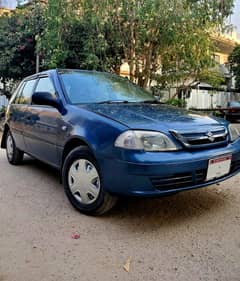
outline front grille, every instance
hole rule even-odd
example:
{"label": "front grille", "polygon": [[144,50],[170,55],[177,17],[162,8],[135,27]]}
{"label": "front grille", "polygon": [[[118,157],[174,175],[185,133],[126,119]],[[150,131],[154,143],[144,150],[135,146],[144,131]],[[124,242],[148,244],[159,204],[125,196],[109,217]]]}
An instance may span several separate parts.
{"label": "front grille", "polygon": [[228,134],[227,129],[221,126],[220,127],[213,129],[196,132],[183,132],[171,131],[172,135],[186,147],[189,148],[200,148],[213,146],[225,144],[228,142]]}
{"label": "front grille", "polygon": [[177,173],[172,175],[168,177],[151,177],[151,181],[153,186],[158,189],[161,190],[168,190],[177,189],[183,187],[193,186],[194,185],[199,184],[205,181],[207,169],[202,169],[204,170],[196,170],[195,172],[191,173]]}
{"label": "front grille", "polygon": [[[150,179],[152,184],[155,188],[163,191],[176,189],[186,187],[193,186],[205,182],[207,173],[207,169],[200,169],[202,170],[197,170],[193,172],[183,173],[177,173],[167,177],[151,177]],[[233,173],[240,169],[240,160],[238,157],[238,160],[233,160],[231,164],[230,174],[231,173]]]}

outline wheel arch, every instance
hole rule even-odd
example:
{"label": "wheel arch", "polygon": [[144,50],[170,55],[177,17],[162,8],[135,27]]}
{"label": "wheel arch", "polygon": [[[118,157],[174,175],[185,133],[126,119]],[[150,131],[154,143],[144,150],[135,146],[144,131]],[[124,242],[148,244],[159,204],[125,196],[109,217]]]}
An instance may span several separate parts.
{"label": "wheel arch", "polygon": [[61,167],[63,167],[64,162],[68,154],[74,149],[80,146],[86,146],[91,152],[94,158],[96,158],[94,154],[93,150],[89,144],[85,140],[81,138],[76,136],[77,137],[72,137],[72,138],[68,140],[64,146],[63,152],[62,155],[61,163]]}

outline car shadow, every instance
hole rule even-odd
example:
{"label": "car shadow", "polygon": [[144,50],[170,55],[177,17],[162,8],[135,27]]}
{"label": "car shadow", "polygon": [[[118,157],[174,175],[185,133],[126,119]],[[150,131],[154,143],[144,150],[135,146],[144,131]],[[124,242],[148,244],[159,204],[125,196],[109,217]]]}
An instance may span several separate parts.
{"label": "car shadow", "polygon": [[27,155],[24,155],[24,159],[21,165],[22,166],[28,166],[35,170],[45,174],[54,181],[56,180],[59,184],[60,182],[60,171],[53,167],[42,162]]}
{"label": "car shadow", "polygon": [[117,206],[108,213],[107,213],[101,218],[111,223],[118,224],[127,229],[127,231],[152,231],[156,229],[169,227],[170,228],[182,224],[187,224],[193,220],[199,220],[205,217],[215,217],[217,213],[228,205],[229,201],[225,196],[224,192],[220,193],[217,191],[216,186],[213,185],[206,188],[182,192],[171,196],[156,198],[123,198],[118,202]]}
{"label": "car shadow", "polygon": [[[88,217],[91,219],[104,222],[113,225],[117,225],[122,229],[129,231],[149,231],[164,227],[173,227],[180,224],[188,223],[193,220],[200,219],[205,216],[215,216],[218,211],[226,207],[229,201],[224,195],[224,192],[220,193],[216,190],[217,185],[213,185],[206,188],[182,192],[171,196],[158,198],[120,198],[116,206],[112,210],[101,216],[96,218]],[[60,180],[59,171],[39,161],[26,156],[22,164],[26,166],[31,166],[31,169],[41,174],[40,176],[48,177],[54,185],[62,186],[59,184]],[[69,203],[69,208],[73,211],[72,215],[78,219],[79,213],[72,208]]]}

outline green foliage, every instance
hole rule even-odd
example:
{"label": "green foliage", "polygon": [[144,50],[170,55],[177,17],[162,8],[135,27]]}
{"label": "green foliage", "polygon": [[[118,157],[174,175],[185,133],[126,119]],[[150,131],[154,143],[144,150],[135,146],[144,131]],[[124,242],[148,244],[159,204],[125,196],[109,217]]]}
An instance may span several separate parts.
{"label": "green foliage", "polygon": [[222,82],[217,73],[208,72],[208,68],[213,69],[214,63],[212,59],[214,48],[210,35],[213,30],[218,30],[224,26],[224,20],[231,12],[234,0],[117,0],[49,0],[46,9],[41,6],[40,1],[34,0],[32,5],[19,9],[7,16],[0,17],[0,76],[5,84],[11,79],[18,79],[35,72],[35,60],[36,52],[40,55],[41,69],[60,67],[103,70],[119,73],[122,62],[128,62],[130,69],[130,79],[141,86],[146,87],[150,85],[152,80],[157,80],[160,85],[164,87],[174,84],[184,87],[191,82],[203,78],[215,85]]}
{"label": "green foliage", "polygon": [[9,14],[2,15],[0,18],[0,79],[4,86],[3,90],[7,95],[11,84],[11,80],[21,80],[22,78],[35,72],[35,47],[36,43],[35,38],[36,34],[40,33],[44,26],[41,12],[41,8],[38,4],[36,7],[30,7],[22,9],[17,9]]}
{"label": "green foliage", "polygon": [[4,106],[0,108],[0,113],[3,112],[7,111],[6,110],[6,108]]}
{"label": "green foliage", "polygon": [[152,79],[156,79],[163,85],[177,83],[181,85],[187,84],[190,77],[194,80],[198,80],[202,70],[206,70],[215,66],[212,57],[214,46],[209,34],[214,30],[218,29],[223,26],[224,18],[231,13],[233,0],[228,1],[206,0],[193,1],[187,0],[111,0],[104,0],[100,2],[96,0],[83,0],[81,1],[75,1],[79,6],[81,13],[81,21],[86,28],[84,34],[85,38],[81,49],[83,54],[82,61],[86,63],[86,67],[93,65],[107,70],[119,69],[122,60],[127,61],[130,67],[130,78],[145,88],[149,85]]}
{"label": "green foliage", "polygon": [[211,23],[212,21],[213,25],[217,24],[220,28],[224,26],[224,22],[227,17],[232,14],[232,12],[234,5],[234,1],[228,0],[210,0],[212,1],[206,0],[187,0],[188,4],[189,4],[193,14],[193,17],[197,18],[200,25],[197,27],[201,27],[202,23],[204,25],[207,23]]}
{"label": "green foliage", "polygon": [[179,107],[185,107],[186,105],[186,101],[181,99],[169,99],[166,103],[166,104]]}
{"label": "green foliage", "polygon": [[230,56],[229,57],[229,62],[231,69],[233,72],[236,78],[236,87],[239,91],[240,89],[240,45],[237,45],[234,49]]}
{"label": "green foliage", "polygon": [[4,115],[6,112],[6,107],[4,106],[3,105],[0,109],[0,120],[2,116],[3,118],[4,116]]}
{"label": "green foliage", "polygon": [[157,75],[155,73],[154,78],[162,85],[177,84],[180,88],[190,84],[195,81],[200,81],[203,77],[205,81],[217,87],[223,82],[223,78],[218,71],[215,71],[215,62],[212,56],[215,50],[214,42],[211,37],[211,33],[224,27],[224,19],[231,13],[233,5],[233,1],[230,1],[225,5],[223,0],[221,6],[219,1],[207,1],[189,0],[181,7],[177,9],[178,16],[173,20],[176,26],[172,43],[168,48],[166,48],[161,57],[162,66],[161,73]]}
{"label": "green foliage", "polygon": [[220,73],[216,68],[214,69],[205,69],[200,72],[199,76],[199,80],[206,83],[210,84],[214,89],[217,89],[224,83],[225,79],[222,73]]}
{"label": "green foliage", "polygon": [[64,62],[68,55],[68,51],[65,47],[63,39],[63,34],[67,31],[66,26],[68,22],[67,1],[61,0],[48,0],[48,6],[45,12],[46,26],[44,32],[42,32],[38,38],[38,42],[37,46],[38,52],[43,53],[44,59],[42,67],[47,68],[66,67]]}
{"label": "green foliage", "polygon": [[61,67],[91,69],[118,72],[121,64],[122,53],[122,49],[116,42],[117,33],[113,30],[114,27],[104,22],[94,9],[92,1],[60,1],[50,0],[46,11],[47,19],[47,27],[39,41],[39,49],[44,55],[44,68]]}

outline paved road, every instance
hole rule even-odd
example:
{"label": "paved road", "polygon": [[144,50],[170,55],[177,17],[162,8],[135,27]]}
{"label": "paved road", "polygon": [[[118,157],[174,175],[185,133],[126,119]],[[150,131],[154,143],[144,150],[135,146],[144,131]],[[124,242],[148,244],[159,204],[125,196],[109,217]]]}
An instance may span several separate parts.
{"label": "paved road", "polygon": [[[11,166],[6,162],[5,151],[0,150],[0,281],[31,281],[114,280],[176,281],[197,280],[240,281],[240,175],[224,183],[199,190],[182,193],[168,198],[143,200],[139,199],[131,199],[123,201],[110,213],[102,217],[94,218],[85,216],[78,213],[70,206],[58,181],[58,174],[53,170],[45,165],[33,160],[26,158],[23,165],[18,167]],[[130,270],[129,274],[123,270],[123,264],[131,257]],[[81,239],[75,240],[71,238],[73,233],[79,233]]]}

